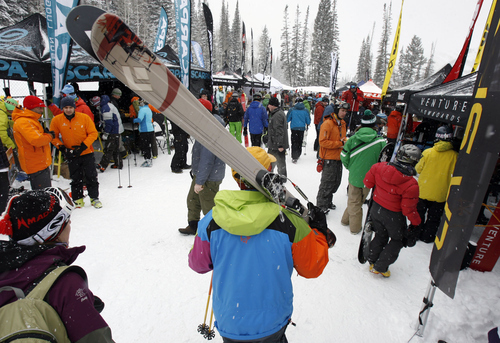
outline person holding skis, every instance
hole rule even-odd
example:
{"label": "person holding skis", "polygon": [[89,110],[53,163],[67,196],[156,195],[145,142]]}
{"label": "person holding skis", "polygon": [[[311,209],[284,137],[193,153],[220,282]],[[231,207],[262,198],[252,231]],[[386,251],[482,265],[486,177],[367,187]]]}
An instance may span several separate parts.
{"label": "person holding skis", "polygon": [[239,96],[237,92],[233,92],[227,106],[226,111],[227,120],[229,123],[229,132],[237,139],[239,143],[242,143],[241,135],[242,131],[242,123],[244,115],[244,111],[242,106],[239,101],[238,96]]}
{"label": "person holding skis", "polygon": [[267,111],[261,103],[261,95],[257,92],[253,97],[253,101],[245,112],[244,117],[243,134],[244,136],[248,135],[248,131],[247,126],[249,129],[252,146],[261,146],[262,142],[262,134],[267,131],[268,125],[268,118]]}
{"label": "person holding skis", "polygon": [[[311,217],[309,223],[270,200],[233,170],[232,174],[240,189],[235,191],[223,190],[216,195],[214,208],[199,222],[198,233],[188,257],[189,266],[197,273],[206,273],[213,270],[213,311],[216,319],[215,324],[225,343],[240,342],[287,342],[285,331],[290,322],[293,308],[293,291],[291,278],[294,267],[300,276],[308,278],[315,278],[321,275],[328,262],[328,248],[333,246],[335,242],[334,234],[327,227],[326,216],[317,208],[311,205]],[[259,161],[266,170],[271,171],[275,158],[260,147],[250,147],[246,149]]]}
{"label": "person holding skis", "polygon": [[291,134],[291,144],[292,146],[291,151],[292,159],[292,163],[297,163],[297,161],[300,157],[302,152],[302,145],[304,138],[304,133],[308,128],[311,121],[310,117],[309,112],[305,106],[302,98],[298,98],[295,105],[292,109],[288,111],[287,116],[287,122],[290,122]]}
{"label": "person holding skis", "polygon": [[410,221],[409,231],[414,232],[417,226],[422,222],[417,210],[419,187],[414,177],[416,172],[414,167],[421,157],[421,150],[412,144],[402,145],[397,154],[394,162],[380,162],[373,165],[367,173],[363,181],[366,187],[374,188],[373,197],[373,202],[370,209],[370,214],[372,221],[372,226],[375,236],[369,245],[369,254],[367,258],[370,264],[369,271],[375,274],[380,274],[385,277],[390,277],[389,266],[397,260],[400,251],[404,245],[404,236],[407,229],[406,218]]}
{"label": "person holding skis", "polygon": [[[0,241],[0,288],[7,286],[19,288],[26,294],[43,279],[48,272],[62,266],[71,265],[81,253],[85,252],[85,246],[69,247],[69,240],[71,229],[71,215],[75,207],[70,197],[61,188],[52,188],[30,191],[12,197],[0,219],[0,234],[8,235],[9,241]],[[111,330],[100,314],[104,307],[104,303],[90,291],[84,270],[73,266],[78,269],[70,270],[60,276],[48,292],[45,300],[57,313],[66,330],[66,342],[92,342],[109,343],[113,342]],[[14,292],[4,291],[0,293],[0,307],[18,300]]]}
{"label": "person holding skis", "polygon": [[358,234],[362,229],[363,213],[362,206],[370,190],[365,187],[363,181],[366,174],[373,164],[377,163],[380,154],[386,143],[385,139],[377,135],[376,116],[369,110],[365,110],[364,114],[361,119],[361,126],[352,137],[347,140],[341,153],[341,160],[346,169],[349,170],[348,201],[340,223],[345,226],[349,226],[351,234]]}
{"label": "person holding skis", "polygon": [[287,176],[286,163],[286,151],[289,147],[288,134],[288,128],[285,114],[281,108],[277,98],[270,98],[269,100],[268,107],[270,112],[269,114],[268,139],[268,152],[275,157],[276,161],[277,171],[280,175]]}

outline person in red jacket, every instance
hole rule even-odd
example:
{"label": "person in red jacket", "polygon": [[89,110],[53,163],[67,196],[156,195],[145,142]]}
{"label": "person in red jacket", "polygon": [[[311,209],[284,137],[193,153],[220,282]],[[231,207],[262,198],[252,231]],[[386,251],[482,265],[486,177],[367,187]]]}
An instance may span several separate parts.
{"label": "person in red jacket", "polygon": [[350,106],[350,111],[346,114],[345,120],[348,126],[348,130],[353,133],[355,129],[360,122],[360,118],[358,116],[359,109],[363,102],[365,101],[364,94],[355,84],[351,84],[349,90],[347,90],[342,93],[341,100],[348,103]]}
{"label": "person in red jacket", "polygon": [[325,98],[324,96],[320,102],[319,100],[315,106],[314,115],[314,123],[316,130],[317,135],[315,140],[314,143],[314,151],[318,151],[319,149],[319,139],[320,125],[323,115],[326,106],[328,106],[330,102],[329,98],[325,96]]}
{"label": "person in red jacket", "polygon": [[395,162],[382,162],[374,164],[366,175],[364,181],[365,187],[374,188],[370,214],[372,221],[372,226],[375,236],[369,246],[369,254],[367,258],[370,264],[370,271],[375,274],[380,274],[385,277],[390,277],[389,266],[397,260],[399,253],[404,244],[404,234],[406,230],[406,217],[411,223],[409,230],[414,230],[422,222],[417,210],[417,205],[419,198],[419,186],[414,177],[416,172],[414,167],[421,157],[421,150],[414,145],[408,144],[401,147],[397,153]]}
{"label": "person in red jacket", "polygon": [[396,142],[400,127],[402,119],[402,114],[403,110],[401,106],[396,106],[396,107],[389,115],[387,119],[387,139],[389,143],[394,143]]}

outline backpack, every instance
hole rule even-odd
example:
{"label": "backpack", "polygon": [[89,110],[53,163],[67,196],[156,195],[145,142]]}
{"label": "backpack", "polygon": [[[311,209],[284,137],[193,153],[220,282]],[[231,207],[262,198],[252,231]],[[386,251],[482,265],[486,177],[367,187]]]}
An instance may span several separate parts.
{"label": "backpack", "polygon": [[24,343],[52,342],[57,343],[70,343],[65,327],[57,312],[44,299],[52,286],[60,276],[69,271],[76,272],[86,280],[86,275],[82,268],[75,266],[62,266],[47,272],[43,278],[30,293],[26,296],[22,290],[18,288],[7,286],[0,288],[0,292],[5,291],[14,291],[18,300],[0,307],[0,342],[5,343],[9,342]]}

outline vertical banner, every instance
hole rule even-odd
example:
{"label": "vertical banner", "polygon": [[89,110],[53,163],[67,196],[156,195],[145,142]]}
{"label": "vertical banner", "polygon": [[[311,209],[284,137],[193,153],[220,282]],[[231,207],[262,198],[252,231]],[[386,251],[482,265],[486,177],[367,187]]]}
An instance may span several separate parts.
{"label": "vertical banner", "polygon": [[454,80],[458,78],[462,75],[463,70],[466,60],[474,28],[477,18],[480,12],[482,6],[483,0],[478,0],[471,24],[469,28],[469,33],[465,41],[462,49],[457,59],[450,72],[447,76],[443,82],[444,83]]}
{"label": "vertical banner", "polygon": [[496,28],[488,34],[485,46],[483,59],[479,68],[476,83],[474,89],[471,109],[461,145],[459,154],[449,189],[443,217],[435,239],[430,264],[430,272],[437,287],[452,299],[454,297],[461,264],[478,215],[485,194],[495,167],[500,149],[500,118],[497,114],[500,95],[500,88],[497,83],[500,78],[500,32],[498,28],[500,24],[500,9],[496,6],[494,12],[491,27]]}
{"label": "vertical banner", "polygon": [[203,57],[203,53],[201,45],[197,42],[195,41],[191,41],[191,45],[195,55],[197,61],[199,66],[203,68],[205,68],[204,58]]}
{"label": "vertical banner", "polygon": [[211,84],[209,92],[211,96],[213,92],[213,19],[211,11],[208,6],[204,2],[203,5],[203,10],[205,21],[205,22],[207,29],[207,34],[209,53],[209,59],[210,63],[209,68],[210,72]]}
{"label": "vertical banner", "polygon": [[396,31],[392,48],[384,81],[382,89],[381,98],[383,99],[387,91],[392,75],[395,65],[398,53],[399,47],[399,42],[401,26],[402,14],[403,10],[404,0],[402,2],[400,14],[398,24]]}
{"label": "vertical banner", "polygon": [[245,64],[246,46],[246,35],[245,24],[246,23],[242,22],[242,52],[241,65],[242,75],[246,74],[245,73]]}
{"label": "vertical banner", "polygon": [[336,82],[338,62],[337,59],[337,53],[334,53],[332,50],[331,55],[331,62],[330,81],[329,93],[332,94],[335,92]]}
{"label": "vertical banner", "polygon": [[159,19],[158,28],[156,37],[154,45],[154,52],[156,52],[160,50],[165,46],[165,42],[167,35],[168,25],[168,21],[167,14],[164,8],[162,7],[161,6],[161,11]]}
{"label": "vertical banner", "polygon": [[53,101],[58,106],[61,98],[60,92],[64,86],[71,53],[71,46],[72,42],[66,27],[66,18],[71,9],[78,5],[78,0],[54,0],[52,1],[45,1],[45,7],[47,26],[47,32],[48,36],[51,61]]}
{"label": "vertical banner", "polygon": [[265,58],[264,65],[264,69],[263,71],[264,77],[267,70],[267,67],[269,56],[270,41],[269,40],[269,45],[266,47],[264,57]]}
{"label": "vertical banner", "polygon": [[254,53],[253,36],[253,29],[251,29],[251,67],[252,77],[254,74]]}
{"label": "vertical banner", "polygon": [[191,5],[190,1],[182,0],[175,0],[176,25],[177,37],[178,52],[180,63],[180,78],[181,82],[186,88],[190,89],[190,74],[191,64],[190,65],[191,55]]}
{"label": "vertical banner", "polygon": [[471,71],[471,73],[472,73],[476,72],[478,68],[482,58],[484,45],[489,31],[493,14],[496,4],[497,0],[493,0],[488,17],[486,22],[481,41],[477,54],[475,62]]}
{"label": "vertical banner", "polygon": [[272,71],[273,55],[273,51],[271,46],[270,49],[270,75],[272,75]]}

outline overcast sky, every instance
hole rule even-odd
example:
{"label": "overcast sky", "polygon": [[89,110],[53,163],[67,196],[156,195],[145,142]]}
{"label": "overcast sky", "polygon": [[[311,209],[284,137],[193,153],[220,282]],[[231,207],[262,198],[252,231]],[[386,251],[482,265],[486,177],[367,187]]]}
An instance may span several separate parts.
{"label": "overcast sky", "polygon": [[[434,67],[436,71],[447,63],[453,65],[461,50],[468,32],[478,0],[406,0],[404,4],[401,30],[400,47],[408,45],[415,34],[422,39],[425,57],[429,57],[432,43],[435,43],[435,63]],[[381,36],[382,17],[384,3],[390,4],[390,1],[378,0],[337,0],[337,11],[339,18],[340,44],[340,78],[347,76],[355,77],[362,40],[371,34],[374,26],[372,53],[375,59]],[[247,50],[250,43],[250,28],[254,31],[254,49],[265,25],[269,29],[274,55],[280,51],[280,41],[285,5],[289,6],[289,21],[294,22],[298,4],[301,14],[300,22],[304,23],[307,6],[309,6],[309,27],[312,35],[314,21],[318,12],[319,0],[275,0],[240,0],[239,4],[240,16],[245,23],[247,35]],[[464,74],[470,73],[482,35],[492,0],[484,0],[480,15],[476,23],[466,68]],[[401,8],[401,0],[393,0],[392,5],[392,29],[389,49],[391,49]],[[222,0],[208,0],[214,19],[214,29],[218,31]],[[229,17],[232,24],[237,1],[225,0],[229,7]]]}

